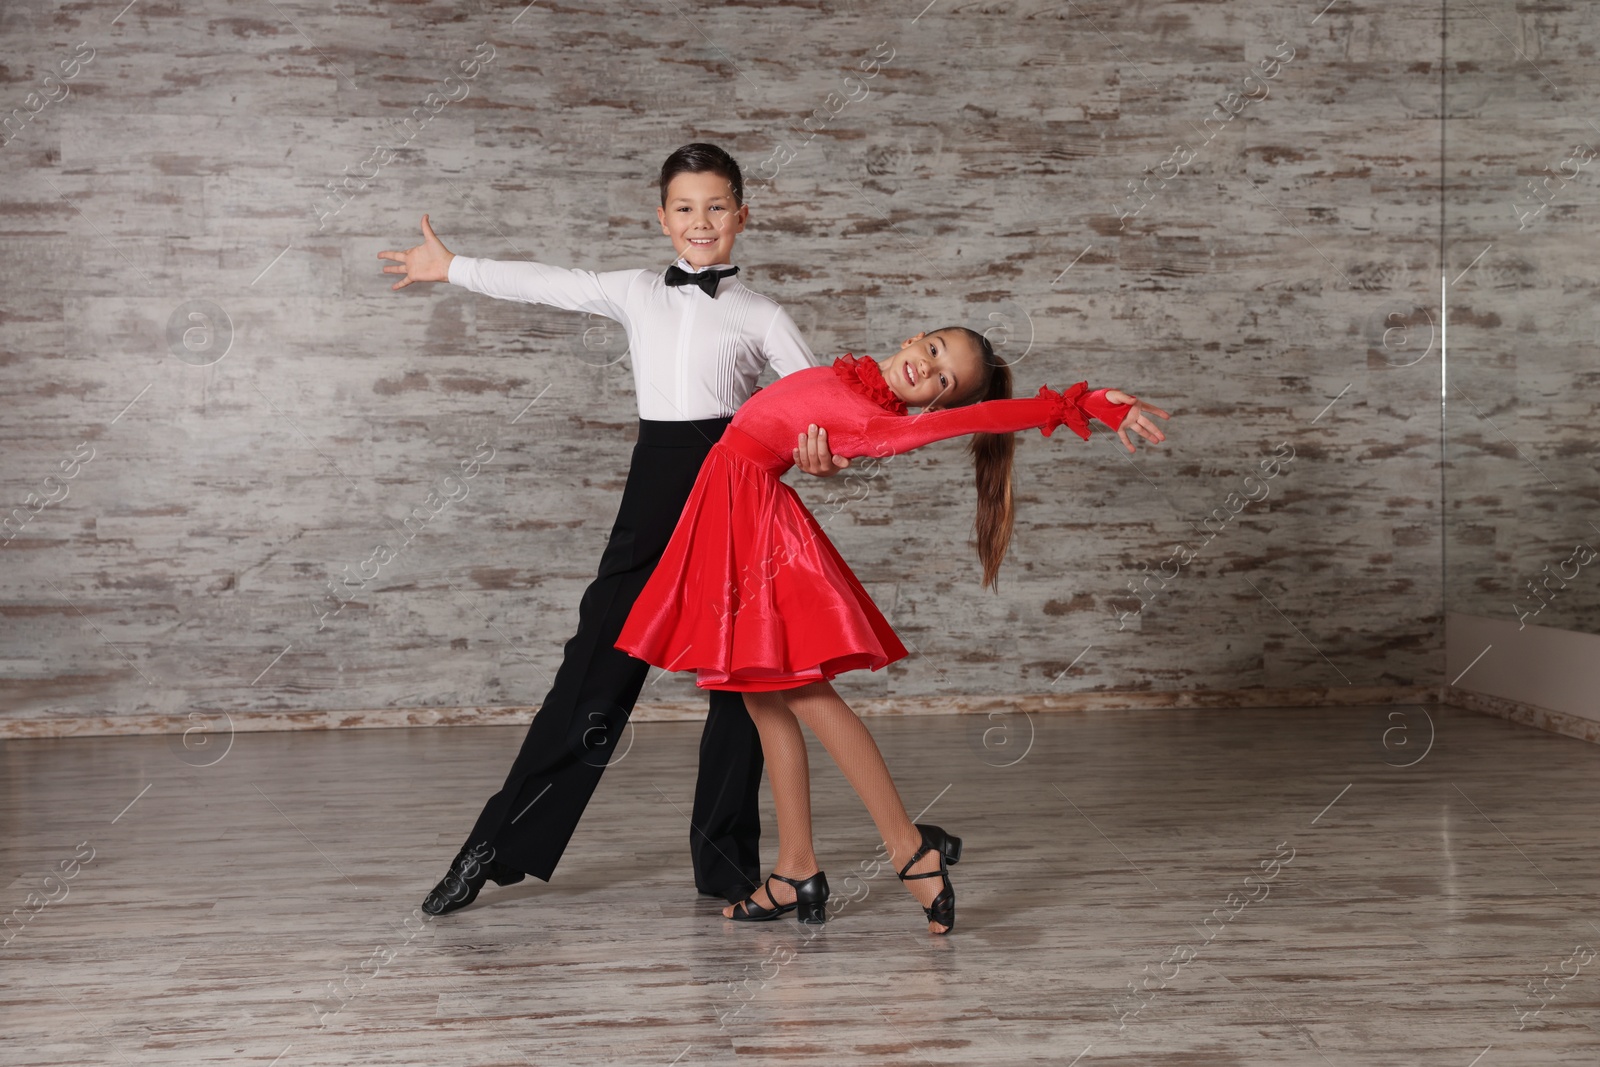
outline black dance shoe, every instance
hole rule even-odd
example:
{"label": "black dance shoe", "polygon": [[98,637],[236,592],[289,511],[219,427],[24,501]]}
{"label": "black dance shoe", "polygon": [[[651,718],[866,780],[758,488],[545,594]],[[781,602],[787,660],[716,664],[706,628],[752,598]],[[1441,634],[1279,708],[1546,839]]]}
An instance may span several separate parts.
{"label": "black dance shoe", "polygon": [[825,874],[819,871],[802,881],[774,874],[767,879],[768,883],[775,879],[796,888],[796,901],[786,904],[778,904],[767,885],[767,895],[776,907],[767,908],[757,903],[752,894],[735,903],[732,921],[749,922],[771,921],[798,910],[797,921],[807,924],[823,924],[826,919],[825,906],[830,894]]}
{"label": "black dance shoe", "polygon": [[[945,934],[953,930],[955,901],[954,890],[948,876],[947,863],[953,865],[959,862],[962,848],[961,839],[947,834],[939,826],[916,824],[922,839],[921,847],[896,875],[902,881],[939,877],[942,881],[942,889],[931,905],[924,908],[928,921],[945,927]],[[929,851],[939,852],[940,862],[937,870],[916,874],[906,873]]]}
{"label": "black dance shoe", "polygon": [[434,915],[443,915],[467,906],[475,900],[486,880],[493,880],[497,885],[508,886],[524,880],[525,874],[493,858],[494,848],[486,842],[477,842],[461,849],[453,861],[447,874],[427,896],[421,906],[424,912]]}

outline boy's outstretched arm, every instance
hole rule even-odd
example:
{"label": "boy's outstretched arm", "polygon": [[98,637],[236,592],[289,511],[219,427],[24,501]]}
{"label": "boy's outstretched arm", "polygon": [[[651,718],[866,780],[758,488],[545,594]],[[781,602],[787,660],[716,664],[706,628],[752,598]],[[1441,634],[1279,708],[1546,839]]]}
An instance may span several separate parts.
{"label": "boy's outstretched arm", "polygon": [[384,273],[406,274],[405,278],[390,288],[395,291],[417,281],[452,282],[472,291],[500,299],[547,305],[565,310],[582,311],[611,318],[627,327],[629,297],[633,283],[649,271],[629,270],[598,273],[528,261],[503,261],[452,254],[432,230],[428,215],[424,214],[421,223],[425,243],[403,251],[384,250],[377,257],[397,261],[400,265],[383,267]]}
{"label": "boy's outstretched arm", "polygon": [[818,477],[829,477],[851,464],[847,457],[834,455],[828,445],[826,429],[811,424],[806,433],[799,435],[794,455],[796,464],[803,472]]}
{"label": "boy's outstretched arm", "polygon": [[396,290],[418,281],[443,282],[449,281],[449,265],[455,254],[448,251],[431,228],[427,214],[423,214],[421,223],[425,243],[403,251],[385,250],[377,253],[378,258],[397,261],[400,266],[385,266],[382,272],[390,274],[405,274],[404,278],[390,288]]}

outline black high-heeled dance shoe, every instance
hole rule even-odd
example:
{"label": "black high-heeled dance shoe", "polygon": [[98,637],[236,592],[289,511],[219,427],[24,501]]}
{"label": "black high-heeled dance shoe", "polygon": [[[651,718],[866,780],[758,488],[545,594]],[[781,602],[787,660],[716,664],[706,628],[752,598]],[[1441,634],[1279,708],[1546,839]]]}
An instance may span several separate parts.
{"label": "black high-heeled dance shoe", "polygon": [[[733,921],[748,922],[772,921],[797,910],[797,920],[804,924],[823,924],[826,919],[825,906],[830,894],[825,874],[820,870],[803,881],[773,874],[766,881],[767,894],[776,906],[767,908],[755,902],[754,893],[734,904]],[[768,884],[774,879],[790,885],[796,890],[796,901],[786,904],[778,904]]]}
{"label": "black high-heeled dance shoe", "polygon": [[[953,887],[948,876],[947,865],[959,863],[962,849],[961,838],[946,834],[942,828],[933,825],[915,824],[921,835],[921,846],[912,857],[896,874],[901,881],[939,877],[942,881],[942,889],[931,905],[923,907],[928,921],[945,927],[945,934],[953,930],[955,918],[955,899]],[[930,851],[937,851],[940,857],[939,870],[915,874],[906,873]]]}

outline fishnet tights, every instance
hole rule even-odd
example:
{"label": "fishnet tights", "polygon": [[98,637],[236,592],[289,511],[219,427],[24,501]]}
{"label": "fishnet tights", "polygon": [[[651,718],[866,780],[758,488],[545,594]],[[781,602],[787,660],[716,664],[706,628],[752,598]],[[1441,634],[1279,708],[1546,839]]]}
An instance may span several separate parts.
{"label": "fishnet tights", "polygon": [[[744,694],[746,706],[759,732],[777,813],[780,852],[773,872],[801,880],[819,870],[812,842],[808,757],[801,722],[811,729],[861,798],[889,850],[897,872],[921,846],[921,835],[910,819],[880,751],[866,726],[826,681],[784,691]],[[942,888],[938,879],[918,879],[903,884],[926,907]],[[795,900],[794,888],[775,880],[767,887],[780,904]],[[919,860],[910,873],[937,870],[939,858],[935,850]],[[764,907],[771,906],[767,891],[757,890],[754,901]],[[930,923],[930,930],[943,931],[943,927]]]}

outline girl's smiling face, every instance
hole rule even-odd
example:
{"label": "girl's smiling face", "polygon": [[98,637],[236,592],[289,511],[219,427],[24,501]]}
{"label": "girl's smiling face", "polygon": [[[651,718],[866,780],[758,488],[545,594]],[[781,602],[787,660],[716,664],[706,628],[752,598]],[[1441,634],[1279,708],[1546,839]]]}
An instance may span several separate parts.
{"label": "girl's smiling face", "polygon": [[664,234],[670,237],[677,252],[689,265],[698,269],[730,262],[736,235],[744,229],[749,207],[736,204],[731,185],[726,178],[711,172],[684,172],[673,177],[668,185],[665,205],[658,208],[658,216]]}
{"label": "girl's smiling face", "polygon": [[920,333],[905,342],[899,352],[878,364],[888,387],[908,406],[927,410],[961,406],[977,395],[983,384],[983,355],[978,345],[962,332],[941,330],[931,334]]}

